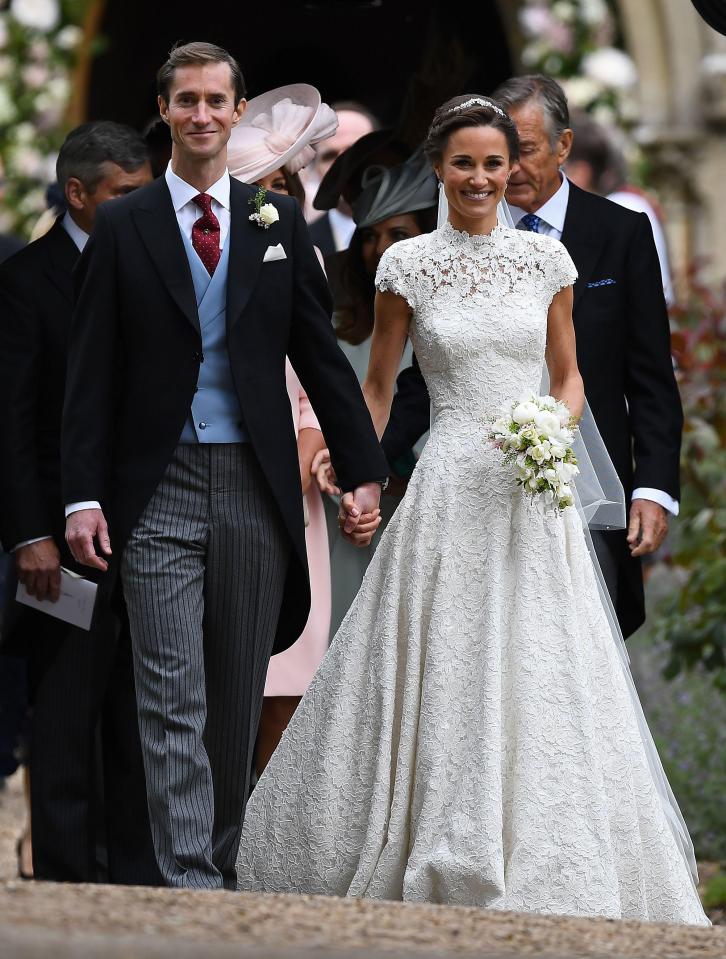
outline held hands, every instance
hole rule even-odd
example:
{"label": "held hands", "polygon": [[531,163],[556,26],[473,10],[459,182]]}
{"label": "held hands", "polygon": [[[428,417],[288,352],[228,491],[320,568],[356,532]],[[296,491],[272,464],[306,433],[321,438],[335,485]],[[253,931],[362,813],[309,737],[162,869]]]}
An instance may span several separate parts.
{"label": "held hands", "polygon": [[381,492],[380,483],[367,483],[358,487],[352,492],[346,493],[341,500],[339,516],[339,524],[343,538],[361,548],[369,545],[376,530],[381,523],[379,504]]}
{"label": "held hands", "polygon": [[112,553],[107,524],[101,509],[84,509],[71,513],[66,519],[66,541],[75,560],[81,564],[104,571],[108,570],[108,562],[96,553],[94,542],[95,537],[102,553],[109,557]]}
{"label": "held hands", "polygon": [[57,601],[60,595],[61,576],[60,567],[60,554],[58,548],[52,538],[47,538],[15,549],[16,566],[18,579],[26,588],[28,593],[39,600],[49,599],[53,602]]}
{"label": "held hands", "polygon": [[627,538],[632,557],[638,557],[650,554],[656,551],[662,543],[668,530],[668,515],[666,510],[657,503],[643,499],[636,499],[631,503],[630,517]]}

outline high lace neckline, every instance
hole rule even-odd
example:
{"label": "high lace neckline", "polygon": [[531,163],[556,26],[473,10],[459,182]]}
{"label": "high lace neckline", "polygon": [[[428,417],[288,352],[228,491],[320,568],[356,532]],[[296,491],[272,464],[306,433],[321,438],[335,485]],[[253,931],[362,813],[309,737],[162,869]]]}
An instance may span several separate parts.
{"label": "high lace neckline", "polygon": [[447,220],[445,224],[439,228],[439,232],[445,240],[458,246],[471,245],[477,248],[486,247],[501,236],[507,229],[505,225],[498,222],[489,234],[471,234],[464,230],[458,230]]}

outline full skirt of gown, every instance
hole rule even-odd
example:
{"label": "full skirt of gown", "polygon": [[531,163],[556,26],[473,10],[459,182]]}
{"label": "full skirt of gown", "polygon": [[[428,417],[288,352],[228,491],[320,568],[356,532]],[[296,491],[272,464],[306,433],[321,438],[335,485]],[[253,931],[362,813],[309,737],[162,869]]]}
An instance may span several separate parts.
{"label": "full skirt of gown", "polygon": [[443,414],[436,422],[401,504],[390,522],[354,602],[288,730],[248,803],[237,865],[239,889],[456,904],[545,913],[704,924],[708,923],[654,783],[625,672],[602,604],[580,517],[573,507],[560,514],[544,511],[516,486],[511,468],[471,425]]}

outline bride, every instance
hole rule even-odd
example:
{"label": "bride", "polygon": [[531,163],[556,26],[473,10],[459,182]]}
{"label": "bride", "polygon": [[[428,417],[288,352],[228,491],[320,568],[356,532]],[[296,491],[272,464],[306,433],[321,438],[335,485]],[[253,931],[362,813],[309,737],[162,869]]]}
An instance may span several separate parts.
{"label": "bride", "polygon": [[410,335],[432,398],[435,422],[405,496],[385,533],[355,600],[289,728],[248,803],[237,864],[239,889],[457,904],[534,912],[707,924],[689,868],[689,840],[652,745],[600,592],[578,510],[546,511],[522,492],[501,453],[487,440],[487,424],[521,396],[537,391],[546,354],[552,394],[579,416],[584,404],[571,315],[575,267],[559,241],[497,224],[497,209],[519,149],[515,126],[494,102],[478,97],[458,97],[437,110],[425,146],[448,199],[449,220],[434,233],[399,242],[384,254],[377,273],[376,319],[370,364],[364,391],[379,437],[386,426],[401,352]]}

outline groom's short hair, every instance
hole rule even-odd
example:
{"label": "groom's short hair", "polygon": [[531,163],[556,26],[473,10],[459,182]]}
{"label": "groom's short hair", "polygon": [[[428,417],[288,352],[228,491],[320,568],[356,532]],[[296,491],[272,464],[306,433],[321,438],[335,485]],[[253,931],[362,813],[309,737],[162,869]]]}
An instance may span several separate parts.
{"label": "groom's short hair", "polygon": [[182,45],[175,45],[170,52],[166,61],[159,70],[157,74],[157,93],[168,105],[169,101],[169,92],[177,67],[200,65],[211,63],[226,63],[230,69],[235,95],[235,105],[246,96],[246,86],[240,66],[234,57],[224,49],[214,44],[203,42],[192,42]]}

